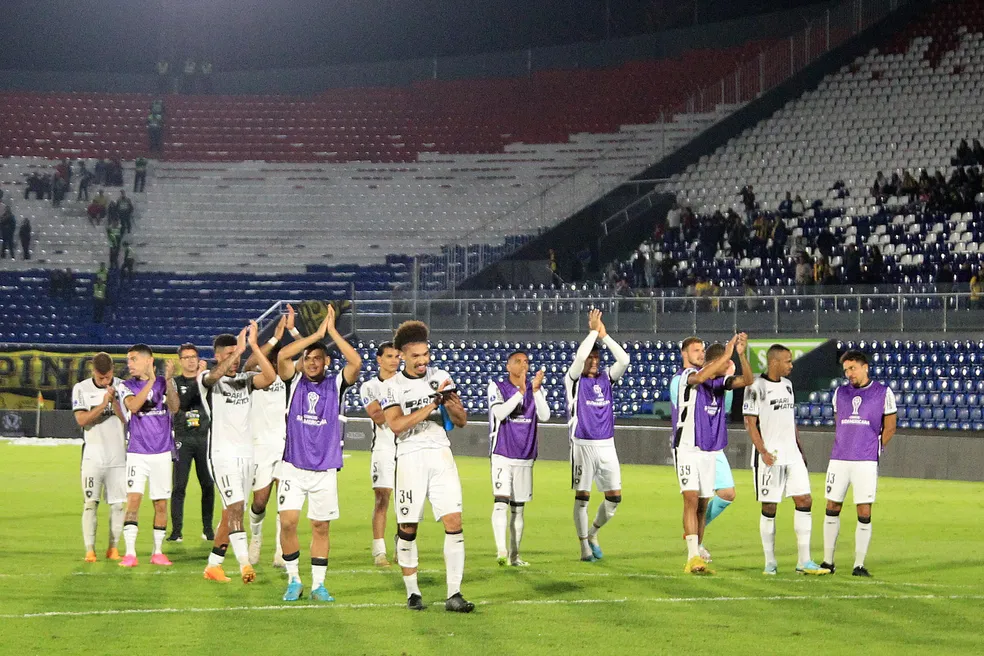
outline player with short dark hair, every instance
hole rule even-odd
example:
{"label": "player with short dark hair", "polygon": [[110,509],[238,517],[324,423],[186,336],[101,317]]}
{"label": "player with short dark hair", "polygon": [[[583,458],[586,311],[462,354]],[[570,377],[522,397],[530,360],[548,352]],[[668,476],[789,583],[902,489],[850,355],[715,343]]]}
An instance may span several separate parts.
{"label": "player with short dark hair", "polygon": [[871,537],[871,507],[876,498],[878,464],[881,452],[895,434],[897,425],[896,399],[890,387],[870,379],[868,359],[864,352],[849,349],[840,359],[847,382],[836,389],[833,395],[835,438],[826,477],[826,517],[824,527],[824,561],[820,566],[834,573],[834,554],[840,527],[840,513],[849,486],[853,488],[853,500],[856,505],[858,521],[855,538],[855,558],[852,576],[871,577],[864,564]]}
{"label": "player with short dark hair", "polygon": [[398,523],[397,558],[402,570],[410,610],[423,610],[424,606],[417,580],[418,559],[416,542],[418,525],[423,518],[425,500],[430,500],[435,520],[442,521],[445,531],[444,549],[447,589],[446,611],[471,613],[475,605],[465,600],[460,592],[465,556],[461,514],[462,506],[461,484],[450,446],[448,431],[453,426],[464,427],[468,418],[450,375],[444,370],[429,366],[431,356],[426,325],[418,321],[407,321],[400,325],[394,337],[394,347],[400,350],[405,364],[404,370],[390,379],[382,406],[387,424],[396,437],[397,453],[396,476],[396,504]]}
{"label": "player with short dark hair", "polygon": [[117,397],[117,387],[123,382],[114,376],[112,358],[105,352],[95,353],[92,362],[92,376],[76,384],[72,393],[72,408],[76,422],[82,428],[84,441],[80,466],[83,494],[82,528],[86,551],[85,562],[96,562],[95,545],[97,529],[97,512],[100,498],[105,499],[110,508],[109,546],[105,555],[108,560],[119,561],[118,543],[123,527],[126,492],[126,455],[124,414]]}

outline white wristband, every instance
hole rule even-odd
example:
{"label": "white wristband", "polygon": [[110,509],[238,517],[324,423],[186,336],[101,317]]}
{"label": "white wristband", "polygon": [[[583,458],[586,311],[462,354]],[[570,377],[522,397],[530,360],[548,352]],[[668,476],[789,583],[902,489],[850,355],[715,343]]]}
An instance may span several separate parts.
{"label": "white wristband", "polygon": [[274,346],[278,343],[278,339],[275,337],[271,337],[268,341],[268,345],[273,346]]}
{"label": "white wristband", "polygon": [[300,331],[295,328],[297,327],[293,328],[290,328],[289,331],[292,337],[296,339],[301,337]]}

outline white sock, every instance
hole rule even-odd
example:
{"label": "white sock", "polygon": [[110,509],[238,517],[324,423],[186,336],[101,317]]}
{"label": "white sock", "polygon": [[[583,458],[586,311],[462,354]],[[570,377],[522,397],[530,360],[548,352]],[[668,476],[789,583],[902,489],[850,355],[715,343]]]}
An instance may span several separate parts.
{"label": "white sock", "polygon": [[381,538],[377,539],[372,539],[372,553],[373,557],[381,555],[386,556],[386,548],[385,539]]}
{"label": "white sock", "polygon": [[872,527],[871,523],[864,523],[858,522],[856,527],[855,544],[855,567],[863,567],[867,551],[870,543],[872,532]]}
{"label": "white sock", "polygon": [[447,593],[448,598],[460,592],[460,587],[463,576],[465,557],[464,539],[462,533],[446,534],[444,544],[444,555],[446,567]]}
{"label": "white sock", "polygon": [[519,555],[524,527],[524,506],[520,505],[518,506],[511,506],[510,558],[517,559]]}
{"label": "white sock", "polygon": [[136,541],[138,533],[138,526],[135,524],[125,524],[123,528],[123,536],[125,547],[125,555],[136,557]]}
{"label": "white sock", "polygon": [[840,527],[840,520],[839,516],[829,516],[825,516],[824,529],[824,562],[830,564],[834,564],[834,554]]}
{"label": "white sock", "polygon": [[314,559],[312,559],[311,572],[312,570],[312,589],[315,589],[323,585],[325,580],[327,568],[327,564],[323,565],[314,564]]}
{"label": "white sock", "polygon": [[407,592],[407,598],[415,594],[420,596],[420,592],[417,580],[417,574],[416,572],[410,575],[404,575],[403,579]]}
{"label": "white sock", "polygon": [[685,536],[688,552],[688,560],[694,557],[699,556],[698,545],[698,536],[695,534]]}
{"label": "white sock", "polygon": [[248,545],[245,531],[240,531],[230,533],[229,537],[230,545],[233,550],[238,563],[242,567],[249,564],[248,549]]}
{"label": "white sock", "polygon": [[281,521],[279,512],[276,517],[276,527],[275,554],[274,556],[275,560],[283,557],[283,551],[281,545],[280,537],[281,533]]}
{"label": "white sock", "polygon": [[606,499],[599,505],[597,512],[595,521],[589,529],[588,534],[589,540],[594,540],[598,532],[614,515],[619,505]]}
{"label": "white sock", "polygon": [[250,535],[253,540],[262,540],[262,528],[266,513],[264,512],[255,515],[251,508],[249,512],[250,526]]}
{"label": "white sock", "polygon": [[154,548],[153,555],[162,553],[162,547],[166,534],[166,529],[161,529],[154,527],[153,532]]}
{"label": "white sock", "polygon": [[224,549],[222,554],[215,553],[215,548],[213,548],[208,557],[208,566],[211,567],[216,566],[220,566],[223,564],[225,556],[224,553]]}
{"label": "white sock", "polygon": [[812,526],[812,516],[810,511],[806,511],[794,510],[794,531],[796,536],[798,555],[798,564],[803,565],[811,560],[810,549]]}
{"label": "white sock", "polygon": [[574,523],[578,538],[580,539],[581,557],[584,558],[591,556],[591,551],[587,541],[588,533],[588,516],[587,512],[588,502],[589,501],[575,498],[574,505]]}
{"label": "white sock", "polygon": [[760,535],[762,543],[766,566],[773,565],[776,563],[775,550],[775,518],[760,515]]}
{"label": "white sock", "polygon": [[285,558],[285,569],[287,573],[289,582],[300,582],[299,573],[299,552],[295,552],[292,559]]}
{"label": "white sock", "polygon": [[94,551],[97,531],[98,513],[98,501],[85,501],[82,516],[82,528],[85,547],[87,551]]}
{"label": "white sock", "polygon": [[116,548],[123,531],[123,525],[125,513],[124,503],[111,504],[110,511],[110,521],[109,544],[111,548]]}
{"label": "white sock", "polygon": [[491,518],[494,538],[498,557],[503,558],[507,556],[506,540],[507,526],[507,502],[496,501],[493,505],[492,517]]}
{"label": "white sock", "polygon": [[398,564],[403,568],[412,569],[416,569],[418,565],[418,553],[416,540],[404,540],[398,536],[396,548],[396,556]]}

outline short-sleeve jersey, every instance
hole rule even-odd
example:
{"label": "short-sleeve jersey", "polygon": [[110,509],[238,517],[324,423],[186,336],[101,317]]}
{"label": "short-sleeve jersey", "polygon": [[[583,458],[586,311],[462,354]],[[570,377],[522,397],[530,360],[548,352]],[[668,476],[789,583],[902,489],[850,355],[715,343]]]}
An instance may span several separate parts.
{"label": "short-sleeve jersey", "polygon": [[[384,381],[376,376],[363,383],[360,389],[360,398],[364,409],[374,402],[378,402],[382,408],[385,400],[388,381]],[[386,424],[379,426],[373,422],[373,434],[371,448],[372,452],[383,454],[395,454],[396,448],[395,436]]]}
{"label": "short-sleeve jersey", "polygon": [[208,371],[200,373],[198,380],[206,410],[209,414],[211,423],[209,434],[209,455],[213,460],[220,459],[252,458],[254,454],[253,439],[250,423],[250,414],[254,388],[253,380],[258,372],[241,372],[233,376],[224,376],[209,388],[203,384]]}
{"label": "short-sleeve jersey", "polygon": [[251,394],[251,403],[249,419],[254,446],[278,446],[283,447],[286,436],[286,414],[288,390],[288,386],[278,375],[276,379],[269,387],[262,389],[254,389]]}
{"label": "short-sleeve jersey", "polygon": [[783,466],[796,463],[802,458],[796,440],[795,400],[791,382],[785,377],[775,382],[763,374],[755,379],[754,383],[744,390],[743,415],[756,417],[766,451],[774,455],[777,465]]}
{"label": "short-sleeve jersey", "polygon": [[[399,407],[405,416],[432,403],[432,398],[445,380],[451,381],[449,372],[429,366],[424,375],[418,378],[408,376],[402,371],[387,381],[386,396],[382,404],[384,410],[394,407]],[[396,436],[397,456],[425,449],[447,448],[451,444],[444,426],[442,414],[438,408],[425,420]],[[456,389],[452,381],[443,391],[451,391]]]}
{"label": "short-sleeve jersey", "polygon": [[[113,411],[113,404],[108,404],[100,416],[101,422],[83,429],[84,442],[83,451],[85,459],[96,461],[107,467],[124,466],[126,458],[125,429],[123,422]],[[89,378],[76,384],[73,388],[72,399],[72,408],[74,412],[87,411],[99,406],[103,401],[107,388],[98,386],[93,379]],[[114,377],[111,383],[111,387],[118,387],[122,381]]]}

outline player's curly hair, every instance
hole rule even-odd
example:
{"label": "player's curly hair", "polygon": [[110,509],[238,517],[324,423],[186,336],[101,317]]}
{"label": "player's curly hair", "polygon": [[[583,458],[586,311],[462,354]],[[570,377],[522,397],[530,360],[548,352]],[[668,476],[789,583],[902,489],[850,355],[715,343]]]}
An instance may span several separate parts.
{"label": "player's curly hair", "polygon": [[394,347],[401,351],[408,345],[416,343],[424,343],[428,342],[429,332],[427,325],[420,321],[412,320],[403,322],[398,328],[393,341]]}

